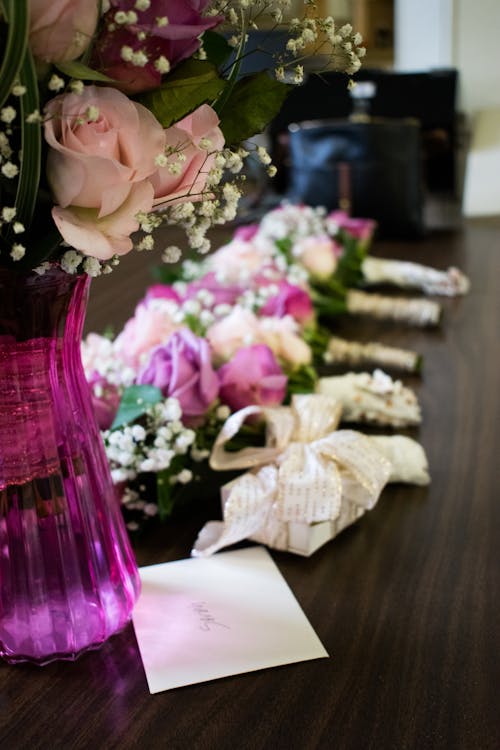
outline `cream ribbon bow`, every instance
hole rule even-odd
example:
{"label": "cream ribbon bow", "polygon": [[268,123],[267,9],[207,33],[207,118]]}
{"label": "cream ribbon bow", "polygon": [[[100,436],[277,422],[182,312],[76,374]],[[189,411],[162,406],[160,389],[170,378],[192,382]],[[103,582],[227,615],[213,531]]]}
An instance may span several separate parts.
{"label": "cream ribbon bow", "polygon": [[[291,407],[262,408],[257,406],[247,407],[229,417],[216,440],[210,459],[210,467],[216,470],[251,469],[225,487],[224,522],[210,522],[201,530],[192,552],[193,556],[208,556],[221,548],[250,537],[277,549],[288,549],[288,522],[310,523],[337,519],[348,505],[355,505],[358,515],[374,506],[391,472],[391,464],[365,435],[351,430],[336,430],[341,416],[341,404],[331,397],[320,394],[294,395]],[[235,453],[226,452],[223,447],[239,430],[247,416],[263,413],[267,423],[266,447],[260,448],[247,448]]]}

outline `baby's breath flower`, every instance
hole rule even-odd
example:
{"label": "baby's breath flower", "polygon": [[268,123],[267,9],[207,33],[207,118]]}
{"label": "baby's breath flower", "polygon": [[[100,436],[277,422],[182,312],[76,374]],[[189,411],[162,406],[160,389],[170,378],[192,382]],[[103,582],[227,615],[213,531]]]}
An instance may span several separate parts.
{"label": "baby's breath flower", "polygon": [[8,124],[9,124],[16,118],[17,114],[16,110],[13,106],[8,106],[0,109],[0,120]]}
{"label": "baby's breath flower", "polygon": [[20,84],[16,84],[12,89],[12,93],[13,95],[18,97],[23,96],[26,92],[26,86]]}
{"label": "baby's breath flower", "polygon": [[64,80],[56,74],[53,74],[50,79],[48,83],[48,89],[51,91],[58,91],[64,88],[65,84]]}
{"label": "baby's breath flower", "polygon": [[166,247],[161,256],[164,263],[175,263],[182,257],[182,252],[179,247],[173,246]]}
{"label": "baby's breath flower", "polygon": [[24,232],[26,230],[25,229],[24,225],[20,222],[14,222],[13,226],[13,230],[15,234],[19,234]]}
{"label": "baby's breath flower", "polygon": [[11,222],[14,218],[16,214],[16,208],[14,207],[3,207],[1,217],[2,215],[2,220],[8,223]]}
{"label": "baby's breath flower", "polygon": [[28,124],[36,124],[41,122],[42,118],[40,113],[38,109],[35,109],[34,111],[26,116],[25,121]]}
{"label": "baby's breath flower", "polygon": [[17,261],[23,258],[27,249],[22,245],[18,243],[14,243],[12,247],[10,254],[11,258],[15,261]]}
{"label": "baby's breath flower", "polygon": [[83,262],[83,268],[85,272],[91,277],[98,277],[101,273],[101,267],[100,263],[98,259],[90,256],[87,256]]}
{"label": "baby's breath flower", "polygon": [[71,274],[75,273],[78,267],[81,263],[83,259],[81,254],[74,250],[70,250],[65,252],[60,261],[61,267],[65,272]]}
{"label": "baby's breath flower", "polygon": [[10,179],[16,177],[19,172],[18,166],[9,161],[2,165],[1,170],[2,174],[6,177]]}
{"label": "baby's breath flower", "polygon": [[83,93],[84,89],[84,85],[83,81],[79,80],[72,80],[69,85],[74,94],[80,95]]}
{"label": "baby's breath flower", "polygon": [[155,60],[154,65],[155,68],[159,73],[164,74],[168,73],[170,70],[170,63],[165,56],[161,55]]}

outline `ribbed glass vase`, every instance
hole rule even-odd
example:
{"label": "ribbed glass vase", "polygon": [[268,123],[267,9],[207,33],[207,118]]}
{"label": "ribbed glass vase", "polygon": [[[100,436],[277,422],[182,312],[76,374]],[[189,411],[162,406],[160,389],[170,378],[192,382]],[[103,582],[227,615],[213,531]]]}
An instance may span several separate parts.
{"label": "ribbed glass vase", "polygon": [[84,651],[96,648],[128,622],[139,591],[138,572],[111,479],[80,358],[80,346],[90,279],[85,275],[69,275],[54,265],[43,275],[0,268],[0,655],[11,663],[26,661],[44,664],[56,659],[74,659]]}

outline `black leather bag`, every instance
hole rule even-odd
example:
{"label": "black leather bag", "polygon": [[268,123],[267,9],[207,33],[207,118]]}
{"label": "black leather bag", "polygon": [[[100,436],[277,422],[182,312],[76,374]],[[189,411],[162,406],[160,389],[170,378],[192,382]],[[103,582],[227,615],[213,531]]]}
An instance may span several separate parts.
{"label": "black leather bag", "polygon": [[381,235],[391,237],[417,237],[423,234],[423,192],[420,130],[418,122],[411,120],[372,119],[365,122],[338,120],[311,121],[290,126],[289,149],[290,162],[288,199],[316,206],[324,205],[327,209],[347,208],[353,216],[376,219]]}

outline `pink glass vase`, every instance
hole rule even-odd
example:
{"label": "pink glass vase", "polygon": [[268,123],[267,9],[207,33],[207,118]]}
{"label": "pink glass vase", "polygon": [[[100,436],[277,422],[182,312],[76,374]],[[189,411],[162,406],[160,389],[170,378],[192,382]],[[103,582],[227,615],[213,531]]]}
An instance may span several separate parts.
{"label": "pink glass vase", "polygon": [[89,286],[88,275],[69,276],[55,265],[43,275],[0,269],[0,655],[12,663],[26,661],[44,664],[56,659],[75,659],[84,651],[96,648],[127,623],[139,591],[138,572],[114,490],[80,358],[80,344]]}

